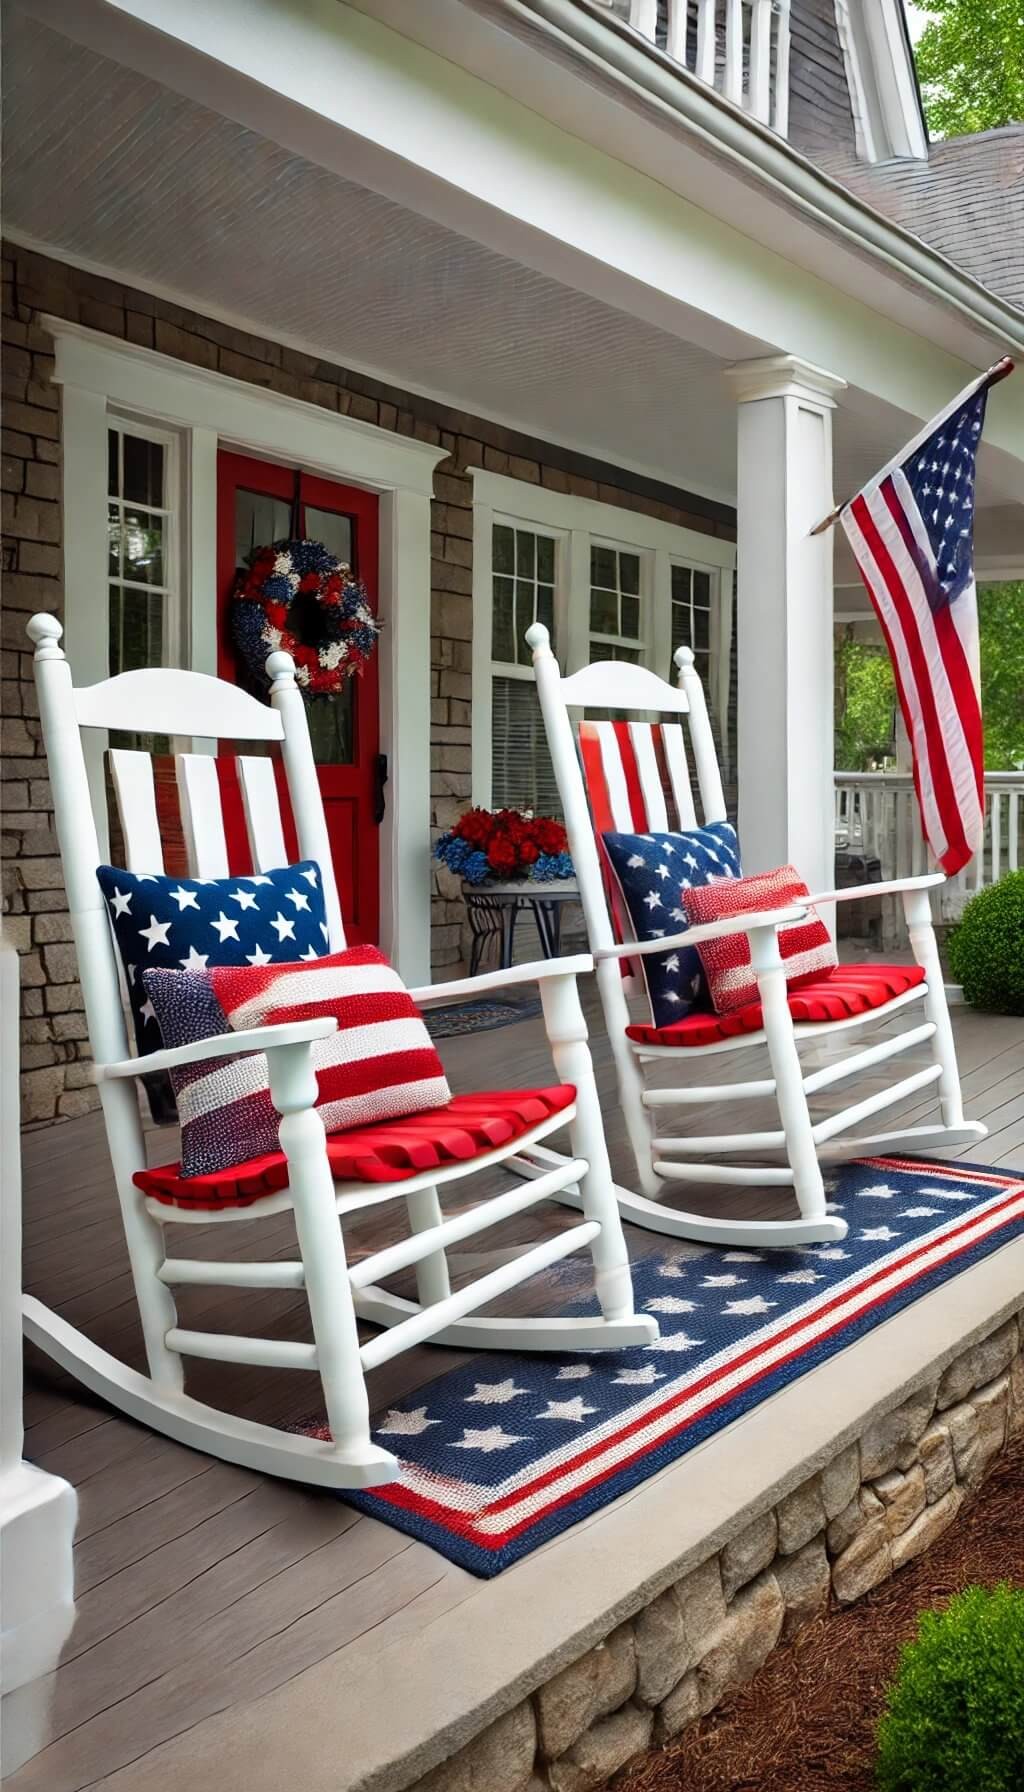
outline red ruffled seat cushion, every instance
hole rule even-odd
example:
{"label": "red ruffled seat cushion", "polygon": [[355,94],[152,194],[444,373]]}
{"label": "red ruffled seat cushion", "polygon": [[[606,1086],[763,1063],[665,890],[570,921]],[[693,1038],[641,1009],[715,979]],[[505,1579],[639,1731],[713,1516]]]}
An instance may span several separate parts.
{"label": "red ruffled seat cushion", "polygon": [[[924,970],[918,965],[856,965],[841,965],[824,977],[789,991],[788,1004],[794,1022],[828,1023],[846,1019],[880,1008],[924,981]],[[626,1029],[629,1038],[639,1044],[686,1048],[703,1047],[759,1030],[763,1024],[761,1003],[753,1003],[723,1015],[695,1012],[667,1027],[636,1023]]]}
{"label": "red ruffled seat cushion", "polygon": [[[506,1145],[573,1104],[576,1093],[573,1085],[559,1085],[548,1088],[491,1093],[457,1095],[443,1107],[330,1135],[327,1140],[328,1155],[335,1180],[374,1183],[397,1182],[428,1171],[471,1160]],[[133,1181],[146,1195],[176,1207],[207,1210],[247,1206],[288,1186],[287,1161],[281,1152],[251,1159],[229,1170],[185,1178],[178,1163],[138,1172]]]}

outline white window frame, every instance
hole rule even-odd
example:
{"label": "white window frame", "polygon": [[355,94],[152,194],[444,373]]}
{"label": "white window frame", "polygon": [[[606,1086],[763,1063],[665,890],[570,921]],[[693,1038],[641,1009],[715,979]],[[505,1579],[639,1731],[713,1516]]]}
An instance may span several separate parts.
{"label": "white window frame", "polygon": [[[430,976],[430,689],[430,512],[434,469],[448,451],[188,363],[50,315],[40,321],[55,340],[55,382],[62,387],[65,644],[76,684],[97,683],[107,675],[107,425],[112,413],[176,430],[182,443],[183,573],[187,588],[187,661],[193,669],[216,674],[216,531],[217,453],[220,445],[299,466],[375,492],[380,496],[380,616],[386,625],[380,650],[381,744],[391,762],[386,813],[381,829],[381,944],[408,983],[428,983]],[[101,777],[104,740],[98,734],[89,744],[92,776]]]}
{"label": "white window frame", "polygon": [[736,544],[607,503],[562,493],[480,469],[471,469],[474,485],[472,712],[472,802],[479,807],[491,806],[492,680],[495,674],[533,677],[530,667],[513,667],[492,660],[492,527],[498,521],[559,536],[561,550],[556,562],[556,607],[564,602],[564,619],[556,645],[563,672],[569,674],[588,664],[590,649],[590,546],[593,541],[640,553],[647,663],[665,677],[669,676],[671,628],[671,566],[673,559],[711,574],[713,600],[719,608],[722,657],[728,660]]}

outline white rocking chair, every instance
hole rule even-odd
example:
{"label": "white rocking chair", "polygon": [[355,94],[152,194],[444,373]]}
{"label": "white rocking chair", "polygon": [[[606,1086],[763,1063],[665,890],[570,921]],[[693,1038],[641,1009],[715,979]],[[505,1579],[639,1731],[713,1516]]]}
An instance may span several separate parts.
{"label": "white rocking chair", "polygon": [[[634,1314],[631,1278],[575,979],[593,964],[582,956],[410,992],[421,1006],[433,1006],[519,982],[538,981],[555,1068],[576,1094],[558,1109],[538,1103],[517,1136],[497,1149],[480,1140],[477,1156],[393,1182],[333,1181],[317,1099],[310,1044],[335,1028],[330,1018],[284,1024],[129,1058],[115,948],[96,873],[105,831],[105,794],[92,801],[83,730],[113,730],[279,744],[301,857],[319,862],[333,952],[346,944],[303,701],[287,653],[268,660],[273,682],[269,708],[230,684],[184,670],[140,670],[76,691],[54,618],[39,614],[29,622],[58,833],[88,1025],[149,1368],[146,1376],[121,1363],[33,1297],[23,1303],[28,1338],[112,1405],[177,1440],[246,1467],[324,1487],[369,1486],[394,1480],[399,1464],[371,1438],[365,1372],[425,1340],[467,1347],[578,1351],[648,1344],[658,1335],[655,1320]],[[177,1065],[247,1049],[266,1051],[289,1184],[249,1205],[190,1210],[166,1204],[137,1186],[147,1163],[135,1081]],[[333,1442],[326,1443],[226,1414],[184,1393],[183,1358],[193,1356],[264,1367],[305,1368],[319,1375]],[[187,1330],[177,1324],[174,1285],[306,1290],[314,1342],[307,1343]],[[580,1188],[585,1221],[530,1247],[453,1293],[446,1248],[559,1193],[569,1182]],[[300,1257],[293,1262],[212,1261],[167,1255],[165,1227],[253,1224],[284,1209],[293,1211]],[[475,1318],[480,1307],[582,1247],[590,1252],[599,1317]],[[190,874],[204,878],[230,874],[216,762],[209,754],[178,754],[175,767]],[[152,761],[147,753],[117,750],[109,755],[129,870],[162,874],[164,862]],[[505,1161],[568,1122],[573,1161],[559,1159],[527,1189],[520,1183],[446,1219],[437,1189]],[[273,760],[256,755],[235,760],[254,872],[288,864]],[[377,1203],[404,1200],[410,1235],[348,1267],[340,1221]],[[419,1300],[407,1302],[380,1285],[382,1279],[415,1265]],[[360,1345],[358,1317],[385,1328]]]}
{"label": "white rocking chair", "polygon": [[[607,830],[639,833],[694,828],[696,820],[682,723],[584,721],[578,726],[579,751],[569,713],[596,709],[687,716],[705,824],[727,817],[717,757],[702,687],[690,649],[678,649],[679,689],[644,668],[623,662],[594,663],[563,679],[543,624],[527,630],[543,714],[617,1075],[619,1092],[642,1194],[618,1190],[623,1218],[658,1232],[712,1243],[786,1247],[841,1239],[847,1226],[827,1208],[820,1161],[962,1143],[985,1137],[987,1128],[964,1119],[956,1055],[930,910],[929,889],[945,881],[940,873],[811,896],[816,906],[900,892],[917,967],[841,967],[834,989],[854,995],[838,1018],[794,1022],[777,937],[778,926],[806,915],[804,907],[740,916],[641,944],[627,937],[628,918],[610,913],[601,864],[600,835]],[[621,962],[738,932],[747,934],[763,1012],[761,1028],[697,1045],[687,1021],[668,1028],[631,1022]],[[793,1188],[800,1217],[783,1220],[719,1218],[663,1205],[666,1182]],[[752,1134],[659,1136],[657,1110],[767,1096],[777,1102],[779,1128]],[[769,1075],[710,1087],[683,1083],[670,1089],[645,1087],[644,1063],[665,1060],[682,1069],[689,1059],[730,1053],[764,1045]],[[928,1041],[929,1065],[812,1124],[807,1097]],[[801,1044],[889,1017],[915,1001],[924,1004],[923,1022],[805,1075],[798,1055]],[[942,1122],[868,1136],[849,1136],[849,1128],[935,1084]],[[749,1162],[765,1154],[782,1155],[783,1163]],[[533,1157],[547,1164],[552,1155],[543,1149]]]}

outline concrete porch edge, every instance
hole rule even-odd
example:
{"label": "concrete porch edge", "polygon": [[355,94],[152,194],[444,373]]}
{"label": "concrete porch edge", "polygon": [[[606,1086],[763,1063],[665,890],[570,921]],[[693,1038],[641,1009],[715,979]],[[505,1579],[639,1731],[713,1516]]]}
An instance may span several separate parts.
{"label": "concrete porch edge", "polygon": [[253,1792],[281,1784],[281,1747],[287,1747],[287,1777],[308,1792],[401,1792],[581,1655],[833,1458],[874,1419],[893,1409],[1024,1306],[1024,1239],[1017,1239],[888,1321],[836,1358],[812,1371],[624,1498],[489,1583],[466,1578],[465,1599],[419,1632],[365,1653],[356,1672],[328,1658],[259,1700],[205,1720],[103,1782],[119,1792],[156,1792],[170,1783],[188,1784],[192,1792]]}

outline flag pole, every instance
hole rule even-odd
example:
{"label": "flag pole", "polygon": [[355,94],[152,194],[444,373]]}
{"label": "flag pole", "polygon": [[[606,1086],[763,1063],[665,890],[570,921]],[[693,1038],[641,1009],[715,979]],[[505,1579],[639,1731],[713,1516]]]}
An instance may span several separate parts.
{"label": "flag pole", "polygon": [[[1007,377],[1014,371],[1015,362],[1007,356],[1002,358],[963,389],[901,449],[874,477],[870,483],[872,488],[911,454],[964,403],[977,392],[988,389]],[[835,523],[851,499],[837,505],[808,532],[810,537],[818,536]]]}

